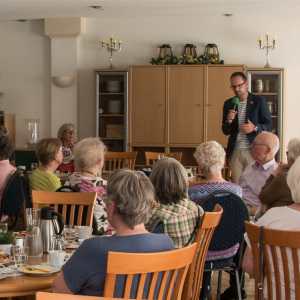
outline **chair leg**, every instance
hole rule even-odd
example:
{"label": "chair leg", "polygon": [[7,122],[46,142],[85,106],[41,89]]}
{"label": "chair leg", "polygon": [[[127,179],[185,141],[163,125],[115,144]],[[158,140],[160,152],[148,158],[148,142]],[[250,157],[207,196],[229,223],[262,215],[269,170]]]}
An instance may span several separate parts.
{"label": "chair leg", "polygon": [[235,270],[236,284],[236,286],[238,297],[239,300],[242,300],[241,292],[241,288],[239,276],[239,272],[236,268]]}
{"label": "chair leg", "polygon": [[218,279],[217,294],[217,298],[215,299],[220,300],[221,289],[222,275],[222,271],[220,271],[222,270],[218,271]]}

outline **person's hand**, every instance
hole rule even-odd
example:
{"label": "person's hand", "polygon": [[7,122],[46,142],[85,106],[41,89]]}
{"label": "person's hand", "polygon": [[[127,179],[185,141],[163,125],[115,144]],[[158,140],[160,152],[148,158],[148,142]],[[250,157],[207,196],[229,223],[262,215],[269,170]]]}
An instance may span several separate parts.
{"label": "person's hand", "polygon": [[248,134],[254,131],[255,131],[256,126],[255,126],[249,119],[248,122],[241,125],[240,127],[240,131],[243,133]]}
{"label": "person's hand", "polygon": [[275,177],[282,174],[283,173],[285,172],[283,171],[286,171],[288,167],[288,164],[286,164],[282,162],[281,161],[278,165],[278,166],[272,173],[273,176]]}
{"label": "person's hand", "polygon": [[237,112],[236,110],[232,109],[231,108],[228,112],[227,117],[227,122],[230,123],[236,118]]}

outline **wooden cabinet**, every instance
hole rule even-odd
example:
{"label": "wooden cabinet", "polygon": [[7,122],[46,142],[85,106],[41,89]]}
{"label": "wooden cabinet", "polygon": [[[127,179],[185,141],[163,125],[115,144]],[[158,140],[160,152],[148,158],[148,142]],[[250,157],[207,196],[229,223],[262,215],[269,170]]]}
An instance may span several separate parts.
{"label": "wooden cabinet", "polygon": [[128,84],[128,71],[124,70],[96,70],[96,130],[97,134],[104,142],[110,151],[124,151],[127,149],[128,139]]}
{"label": "wooden cabinet", "polygon": [[167,152],[173,149],[187,149],[189,158],[192,149],[205,140],[216,140],[226,147],[227,139],[221,130],[223,104],[225,100],[233,95],[230,85],[230,76],[233,72],[245,70],[242,65],[171,65],[169,66],[132,66],[130,70],[130,106],[129,110],[130,130],[130,148],[137,150],[141,146],[145,151],[145,147],[164,147]]}
{"label": "wooden cabinet", "polygon": [[166,68],[162,66],[155,67],[151,66],[136,66],[131,69],[131,86],[130,95],[131,93],[130,110],[131,130],[130,135],[133,145],[137,145],[141,146],[146,145],[153,145],[160,146],[165,144],[166,138]]}
{"label": "wooden cabinet", "polygon": [[203,140],[203,129],[204,125],[203,121],[204,115],[204,66],[192,67],[194,66],[172,66],[168,68],[169,74],[168,78],[169,82],[168,113],[169,119],[168,125],[169,129],[169,138],[167,142],[171,145],[192,144],[196,144]]}

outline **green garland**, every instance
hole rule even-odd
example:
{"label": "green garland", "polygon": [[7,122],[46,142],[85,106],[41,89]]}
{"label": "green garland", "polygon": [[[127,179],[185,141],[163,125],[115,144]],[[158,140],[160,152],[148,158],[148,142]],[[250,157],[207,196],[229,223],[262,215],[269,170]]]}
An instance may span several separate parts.
{"label": "green garland", "polygon": [[159,58],[161,57],[155,58],[153,57],[150,62],[153,65],[166,65],[187,64],[224,64],[224,60],[218,60],[214,58],[216,57],[206,57],[205,55],[201,55],[195,58],[190,55],[185,55],[177,57],[178,56],[172,55],[174,56],[167,55],[163,58]]}

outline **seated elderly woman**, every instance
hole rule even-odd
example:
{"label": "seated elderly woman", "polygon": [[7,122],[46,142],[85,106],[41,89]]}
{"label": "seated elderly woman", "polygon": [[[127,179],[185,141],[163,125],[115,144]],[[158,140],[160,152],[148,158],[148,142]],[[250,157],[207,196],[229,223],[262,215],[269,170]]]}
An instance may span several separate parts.
{"label": "seated elderly woman", "polygon": [[104,206],[103,197],[106,193],[106,187],[107,183],[101,176],[101,174],[104,162],[104,155],[106,148],[102,141],[98,138],[91,137],[83,139],[74,146],[74,154],[75,172],[71,175],[65,185],[70,186],[74,191],[89,192],[97,192],[97,201],[94,210],[94,221],[95,219],[94,233],[99,234],[107,233],[108,227],[107,215]]}
{"label": "seated elderly woman", "polygon": [[12,165],[10,164],[9,159],[13,152],[13,145],[11,140],[8,134],[8,130],[3,126],[0,126],[0,200],[2,197],[3,191],[5,187],[8,178],[11,174],[15,172],[16,168]]}
{"label": "seated elderly woman", "polygon": [[224,168],[225,160],[225,152],[223,147],[218,142],[214,141],[209,141],[201,144],[197,147],[194,156],[198,164],[200,174],[201,172],[207,181],[200,184],[194,185],[190,187],[188,192],[191,200],[195,201],[197,203],[201,203],[201,199],[202,200],[207,197],[210,193],[221,190],[225,190],[233,193],[242,198],[242,190],[240,186],[236,184],[227,181],[223,178],[222,173],[222,169]]}
{"label": "seated elderly woman", "polygon": [[63,158],[62,149],[60,140],[55,138],[46,138],[48,139],[43,139],[37,144],[36,148],[36,152],[37,158],[39,162],[39,167],[33,171],[30,177],[31,188],[35,190],[50,191],[55,191],[61,187],[61,183],[59,178],[54,173],[58,167],[61,163]]}
{"label": "seated elderly woman", "polygon": [[279,164],[276,170],[272,173],[263,186],[259,195],[260,202],[265,206],[266,210],[273,207],[289,205],[293,203],[292,196],[286,180],[288,171],[295,161],[300,155],[300,138],[295,138],[290,140],[288,144],[287,157],[287,164]]}
{"label": "seated elderly woman", "polygon": [[173,158],[163,158],[155,163],[150,177],[155,189],[156,200],[158,201],[158,205],[152,212],[151,218],[146,228],[153,229],[158,224],[162,224],[163,228],[161,231],[169,235],[177,249],[185,246],[193,241],[193,236],[200,218],[203,214],[203,209],[188,199],[187,191],[188,185],[188,177],[185,169],[180,162]]}
{"label": "seated elderly woman", "polygon": [[[287,179],[287,184],[290,189],[292,197],[293,204],[286,206],[278,207],[274,207],[270,209],[257,221],[257,225],[272,229],[287,230],[293,230],[300,231],[300,157],[298,157],[288,172]],[[254,270],[253,269],[253,257],[248,239],[246,237],[247,244],[248,246],[245,253],[243,263],[243,269],[251,275],[253,275]],[[294,288],[290,284],[291,294],[290,299],[295,299],[295,292]],[[284,281],[282,281],[282,285],[284,286]]]}
{"label": "seated elderly woman", "polygon": [[97,237],[84,241],[78,249],[63,267],[62,272],[54,281],[53,290],[57,292],[102,296],[105,279],[107,255],[109,251],[126,252],[157,252],[170,250],[174,248],[171,240],[166,234],[153,234],[148,232],[145,228],[144,224],[148,221],[154,200],[154,189],[149,179],[143,173],[130,170],[119,170],[112,174],[108,182],[107,189],[107,196],[105,200],[108,218],[109,222],[115,227],[116,234],[112,236]]}
{"label": "seated elderly woman", "polygon": [[70,173],[74,172],[73,153],[73,148],[76,141],[75,127],[74,124],[69,123],[65,123],[60,127],[58,131],[57,136],[61,141],[62,142],[63,160],[61,164],[57,169],[61,172],[66,172]]}

